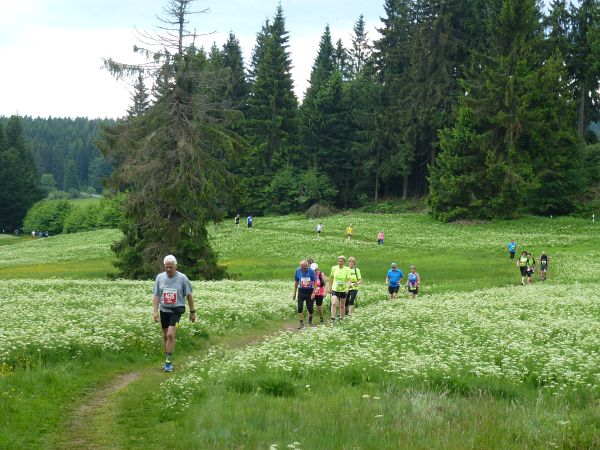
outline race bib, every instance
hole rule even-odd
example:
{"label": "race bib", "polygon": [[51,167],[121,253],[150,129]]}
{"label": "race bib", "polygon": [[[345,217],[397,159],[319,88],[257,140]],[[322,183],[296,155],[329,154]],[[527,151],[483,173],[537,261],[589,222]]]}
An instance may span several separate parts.
{"label": "race bib", "polygon": [[177,302],[177,290],[175,289],[170,288],[166,288],[164,289],[163,290],[163,304],[168,305],[175,305]]}
{"label": "race bib", "polygon": [[300,280],[300,284],[301,288],[310,288],[311,282],[311,281],[310,277],[301,277]]}

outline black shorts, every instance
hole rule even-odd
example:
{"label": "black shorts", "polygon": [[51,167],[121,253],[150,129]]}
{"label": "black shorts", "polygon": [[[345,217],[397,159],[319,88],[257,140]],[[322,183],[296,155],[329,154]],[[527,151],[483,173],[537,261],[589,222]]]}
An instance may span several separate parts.
{"label": "black shorts", "polygon": [[347,296],[347,293],[345,292],[335,291],[331,291],[331,295],[334,296],[338,297],[338,299],[343,299],[345,300]]}
{"label": "black shorts", "polygon": [[322,306],[323,302],[324,295],[316,295],[314,299],[317,306]]}
{"label": "black shorts", "polygon": [[388,290],[389,294],[391,294],[398,293],[399,289],[400,286],[388,286]]}
{"label": "black shorts", "polygon": [[527,276],[528,272],[528,270],[526,266],[520,266],[520,272],[523,277]]}
{"label": "black shorts", "polygon": [[185,306],[181,306],[173,308],[171,312],[160,311],[160,315],[161,325],[163,329],[165,329],[171,326],[176,326],[177,323],[179,323],[181,316],[185,311]]}
{"label": "black shorts", "polygon": [[313,290],[303,289],[298,289],[297,308],[298,313],[303,313],[303,305],[306,300],[307,309],[310,315],[313,313],[313,304],[314,300],[312,297]]}
{"label": "black shorts", "polygon": [[346,303],[348,305],[352,305],[352,307],[355,303],[356,298],[358,293],[358,290],[350,290],[348,293],[348,295]]}
{"label": "black shorts", "polygon": [[410,289],[410,285],[409,284],[407,291],[408,289],[408,294],[411,294],[416,296],[417,294],[418,296],[418,289],[419,291],[418,287],[413,288],[415,289]]}
{"label": "black shorts", "polygon": [[510,258],[513,259],[514,259],[515,255],[515,252],[509,252],[510,254]]}
{"label": "black shorts", "polygon": [[546,264],[542,263],[540,266],[540,271],[542,272],[546,272],[548,269],[548,264]]}

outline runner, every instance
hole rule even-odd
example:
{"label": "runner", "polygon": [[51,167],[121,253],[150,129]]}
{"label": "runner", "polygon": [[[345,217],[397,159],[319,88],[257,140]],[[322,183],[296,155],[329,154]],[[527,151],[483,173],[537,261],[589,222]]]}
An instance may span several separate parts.
{"label": "runner", "polygon": [[322,223],[318,223],[315,230],[317,234],[317,236],[319,239],[323,228],[323,224]]}
{"label": "runner", "polygon": [[332,266],[329,283],[329,291],[331,295],[331,324],[335,321],[338,303],[339,301],[339,311],[340,315],[339,320],[343,319],[345,308],[345,300],[347,296],[348,289],[350,285],[351,279],[350,269],[345,264],[345,257],[341,254],[338,258],[338,266]]}
{"label": "runner", "polygon": [[248,228],[252,228],[253,224],[253,219],[252,215],[249,215],[247,218],[247,226]]}
{"label": "runner", "polygon": [[358,293],[359,286],[362,282],[362,278],[360,270],[356,266],[356,262],[354,257],[349,257],[348,264],[349,268],[351,277],[351,284],[349,289],[345,307],[345,315],[349,317],[353,314],[357,295]]}
{"label": "runner", "polygon": [[523,251],[521,256],[517,262],[517,264],[520,270],[521,276],[521,283],[522,285],[526,285],[526,280],[528,269],[528,261],[527,252]]}
{"label": "runner", "polygon": [[391,265],[391,269],[387,273],[386,280],[386,284],[388,287],[388,291],[390,295],[390,299],[392,300],[397,298],[397,294],[399,290],[401,282],[403,278],[403,273],[397,267],[397,265],[394,261]]}
{"label": "runner", "polygon": [[383,245],[384,243],[384,231],[382,230],[377,234],[378,245]]}
{"label": "runner", "polygon": [[313,311],[313,303],[317,289],[314,285],[316,279],[316,275],[312,268],[310,268],[306,259],[303,259],[300,263],[300,267],[296,268],[293,296],[293,300],[296,301],[296,297],[298,293],[297,309],[299,321],[299,330],[304,327],[303,303],[306,302],[308,313],[308,322],[312,327]]}
{"label": "runner", "polygon": [[547,274],[550,257],[547,255],[543,250],[539,258],[540,264],[540,272],[539,276],[541,281],[542,279],[544,282],[547,278]]}
{"label": "runner", "polygon": [[236,229],[237,228],[239,228],[240,222],[240,216],[238,213],[235,217],[234,221]]}
{"label": "runner", "polygon": [[517,245],[514,239],[509,242],[508,247],[509,255],[510,259],[514,259],[516,251]]}
{"label": "runner", "polygon": [[533,274],[535,271],[535,265],[536,263],[531,253],[528,252],[527,255],[528,260],[527,265],[527,280],[528,284],[532,284],[532,278]]}
{"label": "runner", "polygon": [[419,288],[421,280],[420,275],[416,271],[415,265],[411,265],[410,270],[408,274],[407,281],[407,285],[406,285],[408,293],[408,298],[413,299],[418,296]]}
{"label": "runner", "polygon": [[323,308],[323,299],[325,295],[327,283],[325,275],[320,271],[317,263],[312,263],[310,266],[315,272],[317,280],[316,279],[315,285],[318,289],[314,298],[317,309],[320,319],[320,323],[323,324],[324,323]]}
{"label": "runner", "polygon": [[177,271],[177,259],[172,255],[167,255],[163,261],[165,272],[160,273],[156,278],[153,289],[153,311],[154,319],[157,323],[160,318],[163,340],[163,348],[166,359],[163,367],[163,371],[168,372],[172,372],[173,368],[172,359],[175,346],[176,330],[177,323],[179,323],[181,316],[185,311],[185,301],[186,297],[190,310],[190,321],[195,323],[196,317],[192,295],[192,288],[189,279],[182,273]]}
{"label": "runner", "polygon": [[346,229],[347,240],[350,241],[352,236],[353,230],[352,224],[349,224],[349,225]]}

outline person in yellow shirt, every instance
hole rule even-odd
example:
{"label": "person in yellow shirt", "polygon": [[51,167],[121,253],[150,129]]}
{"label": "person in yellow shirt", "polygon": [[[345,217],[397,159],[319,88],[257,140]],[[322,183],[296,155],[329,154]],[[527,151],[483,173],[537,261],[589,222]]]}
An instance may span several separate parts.
{"label": "person in yellow shirt", "polygon": [[350,224],[346,229],[347,240],[350,241],[352,236],[353,230],[352,224]]}
{"label": "person in yellow shirt", "polygon": [[351,256],[348,261],[348,267],[351,273],[351,285],[349,289],[348,294],[346,301],[346,316],[350,317],[353,313],[359,286],[362,282],[362,278],[360,270],[356,266],[356,262],[355,257]]}
{"label": "person in yellow shirt", "polygon": [[341,254],[338,258],[338,265],[332,267],[330,276],[329,289],[331,296],[331,323],[335,321],[337,313],[337,308],[339,304],[340,321],[343,319],[345,310],[345,302],[349,288],[351,284],[351,271],[345,264],[345,257]]}

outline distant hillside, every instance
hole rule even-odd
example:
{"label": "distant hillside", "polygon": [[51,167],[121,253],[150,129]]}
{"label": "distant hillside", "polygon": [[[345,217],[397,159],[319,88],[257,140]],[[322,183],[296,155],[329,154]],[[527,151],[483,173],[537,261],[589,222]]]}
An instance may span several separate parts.
{"label": "distant hillside", "polygon": [[[110,175],[111,169],[95,145],[101,125],[112,125],[116,122],[112,119],[58,118],[33,118],[25,116],[20,118],[24,136],[28,143],[35,160],[37,170],[40,177],[46,173],[53,174],[57,189],[66,191],[72,188],[84,190],[91,185],[98,190],[102,189],[101,178]],[[0,116],[0,122],[3,123],[8,119]]]}

